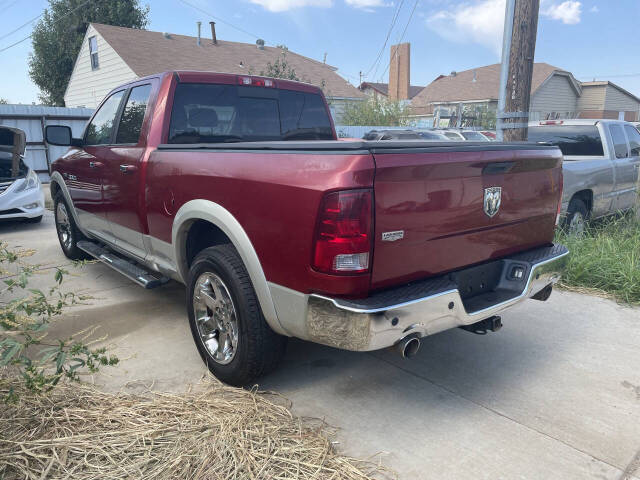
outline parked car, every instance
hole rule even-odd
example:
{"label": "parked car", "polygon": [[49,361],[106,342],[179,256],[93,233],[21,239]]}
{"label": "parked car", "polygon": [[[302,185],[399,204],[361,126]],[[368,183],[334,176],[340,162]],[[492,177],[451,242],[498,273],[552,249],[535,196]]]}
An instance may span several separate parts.
{"label": "parked car", "polygon": [[555,120],[529,123],[528,141],[558,146],[564,154],[564,184],[562,210],[566,227],[575,232],[583,232],[587,220],[634,208],[637,199],[638,169],[640,165],[640,133],[629,122],[614,120]]}
{"label": "parked car", "polygon": [[477,131],[473,130],[449,129],[444,130],[436,130],[436,132],[444,135],[448,138],[453,141],[473,141],[482,142],[489,141],[489,139]]}
{"label": "parked car", "polygon": [[489,141],[496,141],[497,139],[497,135],[495,131],[482,130],[478,132],[486,137]]}
{"label": "parked car", "polygon": [[15,128],[0,126],[0,219],[22,219],[28,222],[36,223],[41,221],[44,213],[44,196],[39,179],[35,171],[27,166],[23,160],[26,144],[26,136],[22,130]]}
{"label": "parked car", "polygon": [[420,136],[422,140],[430,141],[447,142],[451,141],[449,138],[442,134],[432,130],[417,130],[417,132]]}
{"label": "parked car", "polygon": [[364,140],[422,140],[423,138],[419,133],[412,130],[399,130],[392,129],[388,130],[372,130],[366,133],[363,137]]}
{"label": "parked car", "polygon": [[457,326],[482,334],[500,328],[500,312],[527,298],[547,300],[567,250],[552,242],[561,196],[562,155],[558,147],[488,143],[461,145],[419,141],[338,141],[321,89],[307,84],[271,78],[179,71],[143,78],[114,89],[100,104],[80,139],[73,139],[69,127],[49,126],[46,131],[47,142],[72,148],[52,165],[51,185],[57,233],[64,254],[73,260],[89,254],[149,289],[172,279],[186,284],[189,322],[198,351],[214,375],[228,383],[245,386],[277,365],[289,336],[349,350],[368,351],[393,346],[407,358],[417,351],[422,337]]}
{"label": "parked car", "polygon": [[388,130],[373,130],[366,133],[362,138],[366,140],[413,140],[432,141],[449,142],[451,140],[445,136],[432,130],[413,130],[405,129],[407,130],[390,129]]}

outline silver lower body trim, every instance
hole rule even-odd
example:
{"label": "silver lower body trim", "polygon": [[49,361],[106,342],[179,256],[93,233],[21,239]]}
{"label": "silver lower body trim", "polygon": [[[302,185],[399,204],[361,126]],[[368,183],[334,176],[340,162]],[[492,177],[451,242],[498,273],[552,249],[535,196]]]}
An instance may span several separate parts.
{"label": "silver lower body trim", "polygon": [[[463,299],[457,287],[448,288],[445,282],[439,291],[420,298],[411,298],[385,305],[370,301],[371,308],[367,308],[367,298],[360,304],[319,295],[307,295],[272,285],[272,291],[280,319],[289,333],[305,340],[353,351],[369,351],[389,347],[407,337],[424,337],[452,328],[473,324],[493,316],[518,303],[537,294],[558,281],[568,253],[565,247],[555,246],[550,256],[537,255],[535,250],[528,253],[530,261],[524,261],[519,256],[504,261],[504,267],[498,288],[504,287],[505,279],[514,262],[527,264],[527,276],[522,279],[521,287],[501,295],[490,292],[484,302],[472,302]],[[285,312],[280,308],[288,297],[288,308]],[[491,303],[492,298],[496,298],[495,303]]]}

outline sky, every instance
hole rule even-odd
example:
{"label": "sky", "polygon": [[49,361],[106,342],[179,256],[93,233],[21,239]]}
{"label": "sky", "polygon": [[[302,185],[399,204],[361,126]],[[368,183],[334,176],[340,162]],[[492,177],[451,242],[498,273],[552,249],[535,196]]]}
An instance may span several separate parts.
{"label": "sky", "polygon": [[[150,6],[150,30],[189,35],[196,35],[196,21],[203,21],[203,35],[209,37],[208,21],[215,20],[218,39],[254,43],[257,37],[264,39],[267,45],[285,44],[292,51],[322,61],[326,54],[326,62],[338,68],[338,72],[354,85],[358,85],[361,71],[366,81],[388,81],[389,45],[401,42],[411,42],[411,84],[426,85],[440,75],[499,62],[504,18],[505,0],[164,0],[141,0]],[[541,0],[535,61],[548,63],[571,72],[580,80],[610,80],[640,97],[640,50],[637,39],[640,16],[640,0]],[[31,45],[29,39],[5,50],[1,50],[29,36],[34,23],[29,23],[47,7],[48,0],[0,0],[0,72],[4,73],[0,86],[0,96],[14,103],[38,103],[38,89],[28,77],[28,61]]]}

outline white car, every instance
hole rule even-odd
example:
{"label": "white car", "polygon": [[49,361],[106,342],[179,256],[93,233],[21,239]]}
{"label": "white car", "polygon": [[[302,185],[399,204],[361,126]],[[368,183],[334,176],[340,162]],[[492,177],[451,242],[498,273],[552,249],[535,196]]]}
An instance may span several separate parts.
{"label": "white car", "polygon": [[27,221],[36,223],[41,221],[44,211],[44,196],[40,181],[35,171],[27,166],[23,160],[23,156],[26,143],[24,132],[18,129],[6,127],[0,127],[0,219],[23,219]]}

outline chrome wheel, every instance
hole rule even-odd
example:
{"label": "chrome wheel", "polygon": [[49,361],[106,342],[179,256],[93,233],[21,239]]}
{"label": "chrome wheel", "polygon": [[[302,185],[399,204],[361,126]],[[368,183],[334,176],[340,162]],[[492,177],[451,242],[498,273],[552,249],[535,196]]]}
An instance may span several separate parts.
{"label": "chrome wheel", "polygon": [[228,289],[219,276],[210,272],[205,272],[198,277],[194,291],[193,302],[195,321],[201,341],[210,355],[218,364],[229,364],[235,356],[238,344],[238,335],[239,331],[236,310]]}
{"label": "chrome wheel", "polygon": [[574,235],[582,235],[585,230],[585,219],[581,212],[575,211],[573,215],[569,224],[569,234]]}
{"label": "chrome wheel", "polygon": [[56,219],[56,227],[59,239],[65,250],[69,250],[72,245],[72,238],[71,225],[65,204],[61,201],[57,203],[55,219]]}

